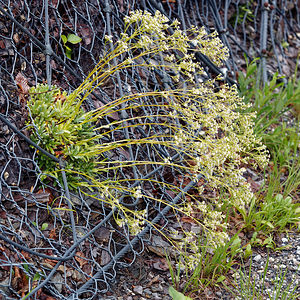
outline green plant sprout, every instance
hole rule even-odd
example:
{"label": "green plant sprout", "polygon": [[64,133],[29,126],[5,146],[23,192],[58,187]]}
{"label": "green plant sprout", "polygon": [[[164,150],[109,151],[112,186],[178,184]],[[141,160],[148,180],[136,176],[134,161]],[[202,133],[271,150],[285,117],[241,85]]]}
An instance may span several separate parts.
{"label": "green plant sprout", "polygon": [[[180,252],[180,256],[177,260],[178,262],[174,268],[167,254],[167,260],[169,267],[173,285],[177,288],[179,287],[180,279],[184,278],[185,283],[182,289],[183,293],[200,290],[203,291],[210,285],[218,286],[222,285],[226,287],[225,282],[227,272],[232,269],[233,266],[237,264],[236,257],[243,254],[248,256],[250,250],[248,246],[244,251],[241,245],[241,240],[236,233],[225,245],[222,245],[213,250],[207,240],[198,239],[198,249],[194,250],[187,244],[184,250]],[[196,260],[197,264],[193,268],[189,267],[191,263],[195,263]],[[196,255],[198,259],[194,259]]]}
{"label": "green plant sprout", "polygon": [[[115,220],[119,227],[128,228],[132,234],[136,234],[143,229],[147,221],[147,211],[130,209],[119,202],[120,195],[126,193],[134,199],[161,203],[194,220],[201,228],[207,239],[207,244],[214,249],[226,245],[229,239],[226,229],[227,225],[219,204],[204,197],[206,188],[226,191],[232,205],[243,210],[253,196],[249,185],[243,177],[244,169],[241,164],[264,167],[269,159],[265,147],[253,133],[255,114],[245,112],[250,106],[245,104],[239,96],[236,86],[219,85],[220,77],[202,82],[195,80],[195,74],[199,79],[205,73],[201,65],[195,58],[195,52],[200,52],[206,55],[219,67],[228,56],[228,49],[224,47],[216,33],[207,34],[204,28],[191,27],[188,32],[181,31],[177,19],[170,25],[168,19],[157,11],[154,16],[148,12],[136,11],[124,18],[125,26],[124,31],[113,46],[111,36],[106,37],[110,49],[101,57],[99,62],[79,87],[70,94],[61,91],[55,86],[49,90],[43,85],[35,86],[30,92],[31,98],[28,103],[31,118],[29,126],[32,138],[51,153],[64,159],[66,164],[65,170],[69,179],[73,178],[71,187],[80,189],[81,193],[101,202],[115,211]],[[146,70],[155,70],[159,73],[169,71],[170,87],[160,90],[133,91],[93,111],[85,112],[82,107],[83,103],[96,88],[121,71],[140,67]],[[176,193],[183,192],[179,186],[152,178],[144,180],[140,178],[120,179],[118,175],[120,170],[126,168],[137,168],[147,171],[147,165],[169,167],[184,175],[189,182],[194,182],[198,193],[183,193],[183,200],[189,196],[189,200],[173,206],[162,197],[144,191],[145,184],[150,181]],[[108,156],[116,151],[138,147],[144,148],[148,145],[154,149],[158,146],[178,155],[176,159],[159,154],[152,160],[108,160]],[[61,169],[38,152],[38,160],[45,180],[51,176],[61,180]],[[181,252],[188,243],[192,249],[199,249],[197,233],[183,231],[184,238],[176,245]],[[139,126],[150,134],[146,137],[131,135],[130,137],[120,136],[119,140],[109,141],[110,135],[128,128],[134,131]],[[106,123],[105,118],[114,114],[128,116],[110,122]],[[187,268],[194,268],[199,262],[199,257],[193,256],[194,261],[189,263]],[[98,180],[102,173],[113,175],[108,180]],[[128,187],[128,183],[136,183],[135,189]],[[183,80],[186,84],[184,88],[179,85]],[[205,181],[205,189],[201,182],[201,177]],[[98,191],[98,195],[89,190]]]}
{"label": "green plant sprout", "polygon": [[192,300],[192,298],[185,296],[181,293],[177,291],[172,287],[170,285],[169,289],[169,293],[173,300]]}
{"label": "green plant sprout", "polygon": [[244,23],[243,22],[247,21],[249,22],[253,22],[255,17],[253,10],[253,1],[251,0],[252,1],[247,1],[246,4],[243,4],[239,5],[236,7],[237,9],[230,19],[229,18],[229,23],[234,26],[236,24],[240,25]]}
{"label": "green plant sprout", "polygon": [[68,47],[68,43],[75,45],[81,42],[83,40],[80,37],[74,34],[68,34],[67,36],[63,34],[62,33],[61,37],[66,53],[67,58],[71,59],[72,53],[72,49],[69,45]]}

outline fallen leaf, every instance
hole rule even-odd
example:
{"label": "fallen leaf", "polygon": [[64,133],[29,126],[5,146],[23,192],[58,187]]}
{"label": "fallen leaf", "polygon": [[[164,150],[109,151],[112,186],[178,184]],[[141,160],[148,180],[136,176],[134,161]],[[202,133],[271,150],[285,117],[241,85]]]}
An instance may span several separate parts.
{"label": "fallen leaf", "polygon": [[51,260],[46,258],[42,264],[46,266],[51,268],[55,266],[55,265],[59,262],[55,260]]}
{"label": "fallen leaf", "polygon": [[5,49],[6,47],[3,41],[4,40],[0,40],[0,47],[1,49]]}
{"label": "fallen leaf", "polygon": [[165,249],[162,247],[157,247],[150,245],[148,245],[146,246],[149,251],[161,257],[164,257],[166,253],[165,254]]}
{"label": "fallen leaf", "polygon": [[84,42],[87,46],[91,43],[92,39],[92,37],[91,39],[93,33],[92,32],[92,31],[88,26],[84,24],[80,24],[79,29],[80,34]]}
{"label": "fallen leaf", "polygon": [[196,224],[198,223],[193,219],[187,216],[182,216],[181,218],[181,222],[185,223]]}
{"label": "fallen leaf", "polygon": [[19,37],[18,33],[16,33],[13,35],[13,39],[17,45],[18,42],[19,43],[20,40]]}
{"label": "fallen leaf", "polygon": [[164,258],[158,258],[156,262],[154,263],[153,264],[153,268],[157,270],[164,271],[165,271],[169,270],[169,266],[166,259]]}
{"label": "fallen leaf", "polygon": [[50,239],[54,239],[55,240],[57,236],[56,235],[55,229],[56,231],[55,227],[50,231],[49,236]]}
{"label": "fallen leaf", "polygon": [[104,250],[102,250],[101,257],[101,261],[100,265],[103,266],[107,264],[111,261],[111,257],[108,251]]}
{"label": "fallen leaf", "polygon": [[75,259],[79,264],[81,269],[85,264],[89,263],[88,262],[87,260],[82,258],[83,256],[84,258],[84,256],[83,252],[79,251],[77,253],[76,251]]}
{"label": "fallen leaf", "polygon": [[147,285],[147,287],[149,287],[153,285],[154,283],[159,282],[159,277],[161,276],[158,275],[154,277]]}
{"label": "fallen leaf", "polygon": [[16,77],[15,80],[16,83],[20,90],[20,94],[21,93],[25,95],[29,93],[29,91],[30,87],[29,87],[27,78],[19,72]]}

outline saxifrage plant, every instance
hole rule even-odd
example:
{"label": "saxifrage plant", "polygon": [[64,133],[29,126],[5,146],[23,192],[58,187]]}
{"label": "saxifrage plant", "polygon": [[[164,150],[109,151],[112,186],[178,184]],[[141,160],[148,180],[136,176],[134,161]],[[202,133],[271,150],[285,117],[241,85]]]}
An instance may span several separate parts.
{"label": "saxifrage plant", "polygon": [[[226,191],[233,206],[243,209],[253,196],[250,187],[243,177],[244,169],[241,165],[265,166],[268,156],[265,148],[253,133],[253,120],[255,114],[246,112],[247,107],[239,96],[236,87],[223,84],[220,77],[204,81],[199,79],[206,73],[195,57],[196,51],[206,55],[216,64],[221,65],[223,60],[227,59],[228,51],[221,42],[216,33],[207,34],[204,28],[191,27],[187,32],[182,31],[177,20],[170,24],[168,19],[157,11],[154,16],[148,12],[136,11],[124,18],[125,26],[124,31],[118,39],[112,36],[107,36],[108,50],[85,80],[75,91],[68,95],[62,92],[54,93],[55,87],[46,92],[42,85],[33,89],[28,107],[32,112],[32,135],[40,144],[52,153],[63,156],[67,164],[65,171],[71,176],[80,176],[81,180],[73,183],[81,192],[101,201],[118,212],[114,214],[117,225],[129,229],[132,234],[136,234],[143,229],[147,220],[148,209],[130,209],[119,202],[120,194],[125,192],[134,199],[161,203],[170,206],[180,214],[185,214],[201,227],[209,245],[213,248],[226,243],[229,238],[226,230],[227,224],[219,203],[209,199],[204,195],[207,188]],[[124,70],[131,70],[135,68],[154,70],[158,73],[166,73],[170,84],[160,89],[133,91],[93,111],[86,113],[80,106],[98,86],[102,86],[108,79]],[[144,192],[147,181],[160,185],[174,194],[182,192],[182,187],[174,182],[159,181],[155,178],[143,178],[118,179],[118,173],[121,169],[138,167],[145,170],[147,165],[168,167],[185,176],[187,182],[194,182],[197,193],[183,192],[181,204],[174,205],[161,196],[155,196],[154,191]],[[166,149],[165,154],[159,154],[151,159],[105,160],[105,154],[121,149],[129,149],[133,147],[145,147],[145,145]],[[176,246],[183,252],[189,244],[190,257],[186,267],[192,270],[200,260],[198,249],[198,234],[180,229],[185,236]],[[33,113],[37,108],[36,104],[40,97],[51,98],[52,107],[41,122],[37,113]],[[119,140],[109,141],[109,135],[130,128],[134,131],[138,126],[147,132],[148,136],[144,138],[138,135],[120,136]],[[60,170],[56,164],[48,165],[42,163],[41,167],[44,173],[59,178]],[[46,120],[52,131],[59,133],[54,140],[43,135]],[[56,114],[69,105],[71,116],[57,119]],[[114,114],[122,114],[122,118],[107,123],[104,118]],[[98,180],[98,175],[111,172],[112,177],[105,180]],[[86,187],[98,191],[98,196],[89,193]],[[85,167],[83,169],[74,162],[78,159]],[[71,127],[77,126],[78,130],[64,129],[67,125]],[[56,95],[64,95],[64,101],[58,99]],[[72,150],[64,150],[67,144]],[[128,181],[136,184],[128,187]],[[91,170],[86,164],[91,163]],[[42,94],[36,91],[43,89]]]}

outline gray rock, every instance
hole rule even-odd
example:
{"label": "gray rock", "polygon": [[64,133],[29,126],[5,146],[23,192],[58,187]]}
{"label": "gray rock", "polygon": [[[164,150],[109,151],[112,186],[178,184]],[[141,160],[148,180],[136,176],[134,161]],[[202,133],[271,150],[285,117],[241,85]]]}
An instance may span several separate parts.
{"label": "gray rock", "polygon": [[64,286],[63,278],[60,273],[56,273],[52,278],[52,280],[51,280],[54,284],[55,287],[58,291],[60,293],[62,292],[63,284]]}
{"label": "gray rock", "polygon": [[160,285],[153,285],[151,288],[152,291],[155,292],[162,292],[163,291],[163,287],[159,284]]}
{"label": "gray rock", "polygon": [[10,279],[9,277],[0,282],[0,289],[4,294],[8,295],[10,294],[9,289],[10,283]]}
{"label": "gray rock", "polygon": [[259,254],[257,255],[253,258],[255,260],[253,261],[259,262],[261,260],[262,256]]}
{"label": "gray rock", "polygon": [[143,287],[141,286],[135,286],[133,290],[134,292],[138,294],[143,295]]}

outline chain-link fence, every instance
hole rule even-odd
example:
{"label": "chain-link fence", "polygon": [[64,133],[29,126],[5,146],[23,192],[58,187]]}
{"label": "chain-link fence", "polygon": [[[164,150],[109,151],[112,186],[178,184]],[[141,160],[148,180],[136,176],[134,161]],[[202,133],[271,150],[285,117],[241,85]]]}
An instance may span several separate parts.
{"label": "chain-link fence", "polygon": [[[105,34],[116,39],[124,26],[123,19],[131,10],[140,9],[154,13],[157,9],[171,20],[178,19],[183,29],[194,26],[204,26],[208,32],[217,30],[223,42],[230,50],[230,57],[221,70],[203,55],[197,56],[208,76],[222,73],[230,85],[236,82],[236,73],[245,67],[244,54],[249,58],[261,57],[262,80],[267,81],[269,75],[278,70],[280,74],[290,76],[294,70],[300,44],[300,1],[243,1],[143,0],[139,1],[127,0],[52,0],[14,1],[0,0],[0,147],[0,293],[3,299],[20,299],[31,289],[31,299],[42,299],[44,292],[56,299],[92,299],[108,289],[111,281],[115,279],[118,268],[129,266],[144,249],[144,245],[151,240],[151,226],[149,225],[137,236],[130,235],[129,231],[118,229],[113,218],[114,211],[102,203],[79,193],[69,192],[66,186],[41,183],[40,178],[42,173],[36,161],[37,149],[29,145],[26,123],[28,116],[21,83],[15,80],[19,72],[30,87],[46,81],[70,92],[80,84],[97,63],[105,48]],[[135,188],[137,184],[130,179],[138,179],[142,188],[150,184],[153,191],[172,205],[185,200],[185,194],[194,184],[185,184],[185,175],[178,176],[178,170],[166,170],[161,166],[153,164],[142,168],[120,169],[119,179],[124,181],[128,190]],[[136,91],[163,90],[168,83],[164,74],[137,68],[130,71],[124,70],[97,89],[84,104],[86,110],[98,108],[121,95],[129,94],[132,89]],[[146,201],[138,203],[126,194],[120,195],[120,202],[129,207],[140,205],[147,210],[149,220],[153,224],[159,224],[161,230],[169,224],[170,206],[156,202]],[[173,157],[167,149],[146,145],[116,152],[108,159],[156,161],[157,157]],[[168,182],[168,176],[177,176],[181,192],[172,195],[163,184],[159,186],[149,183],[148,178],[161,183]],[[62,35],[74,34],[82,39],[68,50]],[[117,131],[109,137],[111,141],[117,141],[122,136],[133,136],[137,134],[125,129],[121,133]],[[144,116],[157,114],[151,106],[155,100],[148,98],[149,107],[143,111]],[[66,198],[71,200],[76,209],[76,221],[67,204]],[[149,133],[141,126],[136,129],[140,136],[147,138]],[[101,174],[100,180],[107,180],[112,174],[108,172]],[[111,122],[109,118],[102,122]],[[54,200],[56,207],[51,206]]]}

